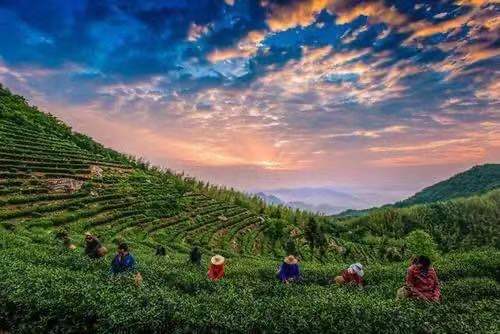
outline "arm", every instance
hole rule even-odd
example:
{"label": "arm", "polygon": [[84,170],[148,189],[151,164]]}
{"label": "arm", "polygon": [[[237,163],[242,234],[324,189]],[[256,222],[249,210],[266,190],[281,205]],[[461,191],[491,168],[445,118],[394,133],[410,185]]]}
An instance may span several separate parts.
{"label": "arm", "polygon": [[405,284],[407,288],[411,293],[419,298],[421,298],[425,299],[425,298],[415,286],[414,284],[415,280],[415,273],[412,267],[410,267],[407,272],[407,275],[405,280]]}

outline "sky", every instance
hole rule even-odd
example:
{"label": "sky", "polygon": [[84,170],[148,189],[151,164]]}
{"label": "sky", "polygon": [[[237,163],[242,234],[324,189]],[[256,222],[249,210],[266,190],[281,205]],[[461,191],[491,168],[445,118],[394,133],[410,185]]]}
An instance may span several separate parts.
{"label": "sky", "polygon": [[380,201],[396,200],[474,165],[500,160],[500,1],[470,0],[442,1],[251,0],[75,1],[46,1],[0,0],[0,82],[46,111],[58,116],[74,128],[117,150],[143,157],[156,164],[207,180],[245,190],[310,187],[331,187],[353,192],[371,192]]}

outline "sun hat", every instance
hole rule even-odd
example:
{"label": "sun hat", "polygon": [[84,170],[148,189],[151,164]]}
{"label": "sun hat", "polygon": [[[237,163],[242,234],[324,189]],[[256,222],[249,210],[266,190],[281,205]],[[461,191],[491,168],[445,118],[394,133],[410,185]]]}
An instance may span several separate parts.
{"label": "sun hat", "polygon": [[298,260],[292,255],[290,255],[284,258],[284,262],[288,264],[297,264]]}
{"label": "sun hat", "polygon": [[356,264],[352,264],[349,268],[353,271],[358,275],[361,277],[365,276],[364,275],[363,266],[361,263],[354,263]]}
{"label": "sun hat", "polygon": [[224,263],[225,262],[225,258],[223,256],[219,255],[216,255],[211,258],[211,263],[214,265],[220,265]]}

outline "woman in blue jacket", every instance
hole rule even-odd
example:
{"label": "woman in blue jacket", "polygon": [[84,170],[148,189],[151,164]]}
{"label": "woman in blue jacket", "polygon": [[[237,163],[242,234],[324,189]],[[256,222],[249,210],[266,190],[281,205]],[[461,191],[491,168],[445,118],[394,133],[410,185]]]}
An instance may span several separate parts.
{"label": "woman in blue jacket", "polygon": [[292,255],[288,255],[290,256],[285,257],[283,263],[280,265],[278,273],[278,279],[283,283],[287,284],[291,282],[300,280],[300,271],[298,263],[298,259]]}

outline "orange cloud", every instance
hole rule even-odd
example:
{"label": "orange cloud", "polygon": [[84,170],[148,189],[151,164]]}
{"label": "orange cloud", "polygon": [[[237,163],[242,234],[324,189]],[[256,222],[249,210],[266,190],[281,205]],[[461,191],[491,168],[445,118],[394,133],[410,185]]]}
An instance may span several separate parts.
{"label": "orange cloud", "polygon": [[471,14],[459,16],[453,19],[447,20],[436,24],[432,24],[426,21],[420,21],[416,23],[410,25],[407,29],[414,32],[411,37],[411,39],[418,38],[423,38],[434,35],[434,34],[443,33],[459,28],[469,23],[472,16],[472,12]]}
{"label": "orange cloud", "polygon": [[[363,2],[349,10],[349,9],[339,11],[339,16],[336,22],[340,24],[348,23],[360,16],[367,16],[371,22],[378,23],[383,22],[388,24],[392,26],[400,26],[406,23],[408,20],[406,16],[399,12],[393,7],[389,8],[385,6],[383,2],[377,2]],[[334,6],[332,9],[335,10]]]}
{"label": "orange cloud", "polygon": [[493,103],[500,103],[500,81],[496,81],[498,80],[492,82],[484,88],[478,90],[475,95],[479,98],[484,99],[486,99]]}
{"label": "orange cloud", "polygon": [[352,1],[344,0],[304,0],[286,5],[278,5],[274,4],[270,5],[270,13],[267,22],[272,31],[277,31],[286,30],[298,26],[307,26],[314,23],[317,14],[323,10],[327,10],[331,14],[337,15],[337,23],[342,24],[350,22],[361,15],[367,16],[373,22],[384,22],[392,26],[400,26],[408,21],[405,15],[399,12],[394,8],[390,8],[386,7],[383,1],[361,2],[353,5]]}
{"label": "orange cloud", "polygon": [[472,140],[468,138],[463,138],[459,139],[440,140],[427,143],[414,145],[404,146],[394,146],[374,147],[370,147],[368,151],[380,153],[385,152],[398,152],[417,151],[433,149],[439,148],[452,145],[459,144],[464,144]]}
{"label": "orange cloud", "polygon": [[195,41],[197,40],[208,32],[209,28],[208,29],[208,25],[200,25],[193,23],[190,26],[188,33],[188,41]]}
{"label": "orange cloud", "polygon": [[478,7],[482,7],[484,5],[491,3],[491,4],[496,3],[500,3],[500,1],[496,0],[458,0],[456,4],[463,5]]}
{"label": "orange cloud", "polygon": [[236,47],[230,48],[221,49],[217,49],[207,55],[207,59],[212,63],[216,63],[217,62],[235,58],[247,58],[253,56],[258,50],[260,43],[264,39],[266,35],[265,31],[257,30],[259,31],[250,31],[243,39],[239,41]]}
{"label": "orange cloud", "polygon": [[452,147],[454,148],[449,148],[445,151],[436,151],[426,152],[425,154],[417,155],[409,155],[383,158],[379,159],[371,160],[369,164],[381,167],[397,167],[420,166],[425,166],[446,165],[462,163],[468,161],[481,161],[486,156],[486,150],[481,147]]}

